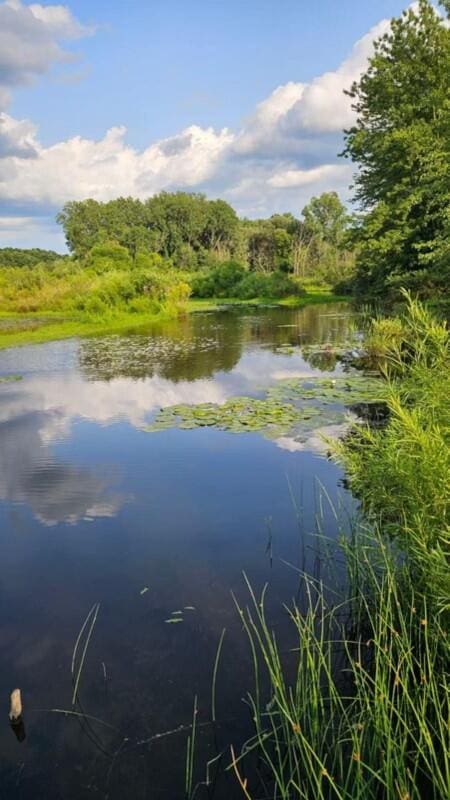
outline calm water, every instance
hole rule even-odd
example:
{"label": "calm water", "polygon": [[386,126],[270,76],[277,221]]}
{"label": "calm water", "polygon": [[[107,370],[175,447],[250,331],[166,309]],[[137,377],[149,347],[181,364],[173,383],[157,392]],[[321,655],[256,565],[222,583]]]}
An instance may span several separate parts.
{"label": "calm water", "polygon": [[[272,442],[257,434],[233,434],[210,429],[145,431],[158,408],[182,402],[222,402],[234,395],[257,395],[281,377],[320,374],[333,369],[333,359],[314,365],[284,346],[345,340],[351,320],[345,305],[292,310],[231,311],[197,315],[133,334],[46,344],[0,352],[0,374],[21,374],[21,382],[0,385],[0,527],[1,545],[0,604],[0,800],[82,800],[88,798],[173,800],[183,797],[186,731],[145,742],[155,735],[190,723],[194,694],[198,694],[200,732],[197,778],[204,778],[203,762],[233,741],[237,749],[251,730],[242,695],[251,687],[247,649],[230,593],[247,602],[243,570],[257,590],[270,583],[270,610],[282,636],[287,624],[281,605],[296,596],[299,574],[286,563],[319,571],[321,563],[314,534],[321,484],[336,504],[351,504],[340,485],[341,471],[317,451],[314,437],[302,445],[286,436]],[[82,710],[112,727],[51,711],[72,708],[71,658],[76,638],[89,609],[97,602],[101,605],[79,685]],[[26,740],[18,743],[8,723],[8,695],[16,685],[23,690]],[[217,711],[220,722],[215,731],[207,724],[210,718],[211,674],[221,629],[227,628],[217,687]],[[198,797],[240,798],[230,777],[221,777],[213,790],[200,789]],[[335,537],[337,524],[332,513],[324,506],[322,524],[327,536]],[[183,611],[181,624],[166,623],[177,610]],[[296,516],[291,496],[295,497],[301,519]]]}

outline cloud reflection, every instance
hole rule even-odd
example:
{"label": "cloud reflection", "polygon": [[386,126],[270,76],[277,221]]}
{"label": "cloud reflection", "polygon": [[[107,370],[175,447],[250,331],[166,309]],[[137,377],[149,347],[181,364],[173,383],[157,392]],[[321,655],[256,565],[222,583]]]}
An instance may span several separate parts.
{"label": "cloud reflection", "polygon": [[46,525],[52,526],[60,522],[73,524],[82,519],[90,520],[100,517],[111,517],[115,515],[125,500],[125,496],[111,488],[118,478],[113,470],[95,470],[58,461],[54,457],[43,433],[55,432],[59,427],[54,425],[54,417],[37,413],[20,415],[0,425],[0,498],[11,503],[24,503],[29,506],[36,518]]}

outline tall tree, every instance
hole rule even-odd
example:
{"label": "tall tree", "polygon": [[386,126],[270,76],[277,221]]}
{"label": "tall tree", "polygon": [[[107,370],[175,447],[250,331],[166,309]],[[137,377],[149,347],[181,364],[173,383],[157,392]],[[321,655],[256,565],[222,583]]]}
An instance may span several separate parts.
{"label": "tall tree", "polygon": [[348,222],[348,215],[345,208],[336,192],[326,192],[317,197],[313,197],[303,209],[302,214],[304,221],[304,230],[307,235],[318,238],[327,244],[334,247],[339,247],[343,240]]}
{"label": "tall tree", "polygon": [[449,235],[450,231],[450,99],[450,29],[428,0],[420,0],[397,18],[392,20],[390,30],[375,43],[373,56],[365,73],[349,92],[357,117],[356,124],[346,132],[345,154],[360,167],[355,179],[355,198],[363,212],[356,227],[355,238],[358,245],[358,282],[361,290],[381,294],[403,285],[431,292],[448,281],[450,265]]}

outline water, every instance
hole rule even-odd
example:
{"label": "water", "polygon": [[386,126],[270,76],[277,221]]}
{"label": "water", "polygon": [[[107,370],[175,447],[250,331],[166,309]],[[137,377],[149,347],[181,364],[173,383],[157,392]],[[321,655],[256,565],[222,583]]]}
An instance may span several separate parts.
{"label": "water", "polygon": [[[282,376],[324,374],[289,346],[346,339],[352,317],[344,304],[292,310],[231,311],[197,315],[127,335],[60,342],[0,352],[0,374],[21,374],[21,382],[0,385],[0,529],[2,557],[0,583],[0,672],[0,800],[82,800],[88,798],[172,800],[183,796],[186,730],[146,741],[190,722],[194,695],[198,695],[199,746],[196,779],[204,779],[204,762],[232,740],[237,749],[252,729],[242,697],[251,686],[247,648],[230,592],[247,603],[243,570],[257,591],[268,581],[270,614],[288,643],[287,618],[282,608],[298,591],[298,573],[287,564],[320,571],[323,555],[313,534],[322,485],[337,506],[352,504],[341,485],[341,470],[317,451],[313,440],[300,446],[287,436],[273,442],[256,433],[238,435],[206,428],[149,433],[145,429],[159,408],[181,402],[222,402],[234,395],[258,395]],[[112,725],[51,711],[72,708],[72,650],[82,623],[95,602],[100,608],[81,678],[79,711]],[[16,685],[23,691],[26,740],[17,741],[7,719],[8,694]],[[223,628],[227,630],[217,679],[217,730],[210,727],[211,677],[217,645]],[[241,795],[229,773],[208,791],[203,787],[197,796],[230,799]],[[335,537],[338,523],[325,503],[321,515],[324,534]],[[179,610],[182,623],[166,623]],[[318,366],[333,370],[332,357]],[[296,516],[291,494],[302,512]]]}

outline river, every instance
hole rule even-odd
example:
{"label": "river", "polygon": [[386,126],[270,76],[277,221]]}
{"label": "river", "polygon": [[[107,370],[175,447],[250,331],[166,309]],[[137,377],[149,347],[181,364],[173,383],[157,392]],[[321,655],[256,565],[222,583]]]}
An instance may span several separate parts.
{"label": "river", "polygon": [[[244,604],[249,600],[243,572],[257,592],[268,582],[270,613],[282,639],[288,625],[283,605],[297,595],[301,568],[320,573],[322,562],[317,524],[326,537],[335,538],[339,525],[324,493],[336,508],[351,508],[352,500],[342,485],[342,471],[327,458],[316,430],[300,440],[286,434],[268,438],[257,432],[236,433],[207,426],[184,430],[174,427],[152,432],[147,429],[161,407],[206,402],[221,404],[233,396],[263,397],[268,388],[287,378],[340,374],[343,370],[332,354],[306,355],[308,345],[346,341],[355,318],[345,304],[300,309],[247,309],[200,313],[124,335],[70,340],[1,351],[0,376],[20,375],[21,380],[0,383],[0,525],[1,547],[0,600],[0,754],[0,799],[11,800],[81,800],[88,798],[173,800],[183,797],[187,728],[159,738],[159,734],[190,724],[194,695],[198,696],[198,744],[195,779],[204,780],[206,761],[234,741],[237,750],[251,730],[248,710],[242,699],[251,684],[248,651],[231,592]],[[72,709],[72,655],[78,634],[92,606],[99,608],[79,679],[79,703]],[[23,691],[25,739],[19,742],[8,724],[8,695],[17,685]],[[242,796],[229,772],[212,787],[201,787],[197,796],[230,799]],[[226,631],[217,677],[217,726],[211,726],[211,680],[217,645],[224,627]],[[74,677],[83,650],[79,646]]]}

